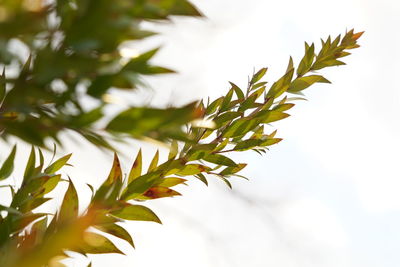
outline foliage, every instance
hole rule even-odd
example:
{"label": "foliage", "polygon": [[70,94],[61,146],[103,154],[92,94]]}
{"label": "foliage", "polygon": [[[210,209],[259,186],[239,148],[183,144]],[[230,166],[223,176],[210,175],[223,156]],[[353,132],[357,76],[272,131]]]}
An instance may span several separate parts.
{"label": "foliage", "polygon": [[[260,154],[265,153],[268,147],[282,141],[268,127],[271,123],[289,117],[288,111],[300,97],[289,97],[290,94],[298,94],[315,83],[330,83],[327,79],[315,72],[326,67],[343,65],[341,58],[349,55],[348,50],[358,47],[357,40],[363,33],[346,32],[344,36],[322,41],[321,49],[316,52],[314,44],[305,44],[305,54],[296,68],[291,57],[284,75],[270,86],[263,80],[268,68],[262,68],[251,77],[244,91],[232,82],[228,94],[213,101],[191,103],[183,107],[160,109],[149,107],[129,107],[111,118],[106,117],[104,110],[111,105],[106,98],[114,90],[132,90],[141,85],[141,76],[172,72],[165,68],[152,65],[150,61],[158,49],[146,52],[125,62],[118,52],[124,41],[143,39],[153,34],[142,29],[139,23],[145,20],[164,21],[175,15],[201,16],[194,6],[185,0],[131,1],[82,0],[78,1],[58,0],[45,5],[45,1],[4,1],[0,17],[0,62],[7,70],[1,75],[0,96],[0,137],[5,140],[13,135],[33,145],[28,159],[20,186],[4,185],[11,190],[12,200],[8,206],[0,205],[0,266],[44,266],[69,250],[84,254],[103,253],[122,253],[111,241],[98,232],[90,231],[89,226],[119,238],[134,246],[132,237],[119,223],[127,220],[161,222],[155,213],[137,202],[181,195],[172,187],[185,183],[192,175],[206,184],[209,175],[217,177],[231,187],[230,178],[235,177],[246,178],[238,174],[247,163],[237,163],[229,157],[230,152],[252,150]],[[45,167],[42,149],[47,149],[46,140],[52,139],[60,145],[59,134],[66,130],[76,131],[94,145],[113,150],[111,139],[124,140],[128,138],[152,138],[168,143],[170,150],[167,161],[160,162],[157,150],[147,170],[143,169],[142,155],[139,151],[128,174],[125,178],[116,152],[108,177],[98,189],[91,187],[93,194],[89,206],[79,214],[79,197],[71,179],[63,177],[58,171],[67,164],[72,154],[65,155]],[[69,186],[56,214],[38,213],[34,210],[51,199],[47,195],[63,182]],[[9,179],[13,172],[17,147],[15,145],[0,166],[0,180]],[[29,52],[30,56],[26,61],[10,49],[12,41],[22,44]],[[97,106],[89,111],[85,109],[85,98],[94,100]],[[12,68],[17,68],[17,75],[8,77],[7,71]],[[102,120],[106,120],[105,127],[97,127]]]}

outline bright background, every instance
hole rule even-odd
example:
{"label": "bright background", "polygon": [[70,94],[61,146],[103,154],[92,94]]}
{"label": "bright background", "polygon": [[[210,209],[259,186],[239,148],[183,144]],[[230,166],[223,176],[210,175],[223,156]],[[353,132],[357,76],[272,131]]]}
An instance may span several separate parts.
{"label": "bright background", "polygon": [[[367,31],[360,40],[361,48],[353,50],[354,54],[344,60],[348,65],[321,71],[333,84],[315,85],[305,92],[309,101],[300,102],[292,109],[290,118],[276,124],[279,136],[285,139],[263,157],[253,152],[232,155],[236,161],[250,163],[242,174],[252,179],[248,181],[238,179],[233,181],[234,189],[230,190],[222,183],[211,177],[208,188],[195,179],[186,187],[179,188],[184,197],[149,202],[149,206],[160,216],[165,225],[137,222],[129,222],[127,227],[132,234],[136,245],[135,251],[122,241],[118,246],[129,255],[105,255],[92,257],[93,266],[200,267],[268,267],[395,267],[400,266],[400,172],[398,167],[400,146],[400,89],[398,84],[400,35],[397,27],[400,23],[400,3],[394,0],[280,1],[250,0],[193,0],[207,19],[176,18],[170,25],[147,25],[163,31],[163,35],[142,43],[133,44],[135,49],[146,50],[158,45],[164,45],[156,62],[179,71],[178,75],[161,76],[147,80],[152,90],[143,90],[125,98],[133,103],[146,103],[158,106],[179,105],[208,96],[215,98],[226,93],[229,88],[227,80],[244,86],[255,68],[270,67],[266,77],[271,83],[284,73],[290,54],[298,64],[304,52],[304,41],[320,44],[319,40],[330,35],[335,36],[355,27],[356,31]],[[105,177],[110,167],[111,156],[102,153],[87,144],[74,147],[72,162],[76,166],[68,171],[83,196],[87,198],[89,190],[83,185],[87,182],[98,185]],[[124,165],[127,171],[140,144],[136,143],[125,150]],[[88,260],[78,256],[76,261],[67,261],[70,267],[86,266]],[[147,158],[157,149],[147,143],[144,148]]]}

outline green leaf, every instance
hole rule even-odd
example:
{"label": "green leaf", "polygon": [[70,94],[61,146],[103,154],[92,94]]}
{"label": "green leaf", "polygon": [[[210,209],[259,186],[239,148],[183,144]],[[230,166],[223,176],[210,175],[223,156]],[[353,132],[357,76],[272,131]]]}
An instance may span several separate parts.
{"label": "green leaf", "polygon": [[309,71],[311,67],[315,56],[314,52],[315,48],[313,43],[310,47],[306,42],[305,44],[306,48],[305,49],[305,54],[298,67],[297,71],[297,75],[300,76],[304,75],[305,73]]}
{"label": "green leaf", "polygon": [[169,152],[168,159],[174,159],[178,153],[178,144],[176,140],[173,140],[171,143],[170,151]]}
{"label": "green leaf", "polygon": [[236,137],[244,135],[254,128],[258,125],[259,125],[260,121],[256,119],[250,119],[243,118],[245,119],[239,119],[235,121],[224,130],[222,136],[226,138],[229,138]]}
{"label": "green leaf", "polygon": [[24,215],[21,212],[11,207],[7,207],[0,204],[0,211],[7,211],[9,213],[17,215]]}
{"label": "green leaf", "polygon": [[223,101],[223,97],[221,97],[215,100],[209,105],[208,106],[206,109],[206,114],[210,115],[212,114],[219,108]]}
{"label": "green leaf", "polygon": [[257,95],[253,94],[255,95],[252,95],[247,98],[241,103],[239,108],[238,109],[239,112],[243,112],[247,110],[248,109],[252,108],[257,98]]}
{"label": "green leaf", "polygon": [[0,181],[5,179],[10,176],[14,169],[14,161],[16,153],[16,145],[14,145],[12,150],[0,169]]}
{"label": "green leaf", "polygon": [[91,232],[85,232],[83,236],[84,243],[83,241],[83,243],[79,245],[79,247],[78,251],[80,251],[86,254],[97,254],[112,253],[125,254],[119,250],[110,240],[103,236],[99,234]]}
{"label": "green leaf", "polygon": [[242,112],[238,112],[232,111],[230,112],[226,112],[220,115],[213,120],[216,123],[217,127],[218,128],[222,126],[224,122],[230,121],[244,114]]}
{"label": "green leaf", "polygon": [[224,170],[219,173],[221,175],[230,175],[234,174],[238,172],[247,166],[247,164],[241,163],[239,164],[235,167],[228,167],[224,169]]}
{"label": "green leaf", "polygon": [[236,95],[239,100],[240,100],[244,98],[244,94],[242,90],[235,84],[231,82],[229,82]]}
{"label": "green leaf", "polygon": [[181,108],[173,108],[161,109],[140,107],[136,108],[130,108],[122,112],[112,119],[106,127],[106,130],[114,132],[121,132],[130,134],[134,136],[139,136],[141,137],[149,135],[154,139],[158,137],[153,135],[167,129],[177,128],[203,115],[196,108],[198,104],[194,102]]}
{"label": "green leaf", "polygon": [[266,111],[262,111],[257,114],[257,118],[261,118],[263,123],[269,123],[284,119],[290,116],[289,114],[278,111],[270,110],[264,110]]}
{"label": "green leaf", "polygon": [[159,151],[157,150],[149,166],[148,171],[149,172],[150,172],[155,169],[156,169],[158,165],[159,155]]}
{"label": "green leaf", "polygon": [[174,177],[168,177],[170,178],[165,178],[156,183],[157,186],[168,187],[172,187],[180,184],[184,184],[187,180],[185,179]]}
{"label": "green leaf", "polygon": [[34,172],[36,159],[35,158],[35,151],[33,146],[32,146],[30,154],[25,170],[24,174],[24,178],[25,180],[31,178]]}
{"label": "green leaf", "polygon": [[61,221],[73,219],[77,217],[78,215],[79,206],[78,195],[76,190],[71,180],[69,180],[69,185],[67,190],[64,196],[63,203],[62,201],[61,207],[58,213],[58,219]]}
{"label": "green leaf", "polygon": [[267,70],[267,68],[264,68],[260,69],[257,73],[256,72],[253,76],[250,82],[252,84],[254,84],[260,80],[265,74]]}
{"label": "green leaf", "polygon": [[114,152],[113,164],[108,176],[108,177],[105,182],[105,184],[109,185],[113,184],[118,181],[122,181],[122,172],[121,168],[120,161],[117,154],[115,153]]}
{"label": "green leaf", "polygon": [[237,165],[234,161],[227,157],[223,155],[217,154],[208,154],[202,159],[204,160],[215,164],[227,166],[236,167]]}
{"label": "green leaf", "polygon": [[142,156],[141,149],[140,149],[133,164],[128,177],[128,183],[129,185],[132,181],[140,176],[142,171]]}
{"label": "green leaf", "polygon": [[330,83],[330,81],[329,81],[322,76],[318,75],[309,75],[311,76],[306,76],[295,79],[291,84],[287,91],[290,92],[298,92],[303,90],[315,83]]}
{"label": "green leaf", "polygon": [[289,71],[277,81],[272,85],[267,94],[267,97],[271,97],[276,98],[283,94],[289,87],[294,73],[294,69],[292,69]]}
{"label": "green leaf", "polygon": [[231,101],[234,91],[232,87],[228,92],[226,96],[223,99],[223,101],[220,107],[220,112],[226,111],[228,108],[231,102]]}
{"label": "green leaf", "polygon": [[261,143],[260,146],[268,146],[279,143],[279,142],[283,140],[280,138],[270,138],[266,140]]}
{"label": "green leaf", "polygon": [[44,192],[43,190],[43,195],[48,193],[52,191],[58,184],[61,179],[61,175],[55,175],[51,177],[47,180],[43,186]]}
{"label": "green leaf", "polygon": [[244,151],[250,149],[251,149],[260,145],[262,141],[263,140],[253,139],[247,139],[249,140],[245,140],[238,143],[237,144],[233,149],[236,151]]}
{"label": "green leaf", "polygon": [[128,220],[141,221],[150,221],[162,224],[160,220],[157,216],[153,211],[146,207],[141,205],[132,205],[128,203],[120,203],[122,204],[122,208],[118,210],[111,212],[112,215],[122,219]]}
{"label": "green leaf", "polygon": [[120,226],[114,223],[106,223],[108,224],[96,225],[94,227],[104,232],[112,235],[122,239],[126,241],[134,248],[134,243],[131,236],[127,230]]}
{"label": "green leaf", "polygon": [[194,176],[204,183],[207,187],[208,186],[208,182],[206,178],[202,173],[199,173],[195,175]]}
{"label": "green leaf", "polygon": [[67,164],[68,161],[72,155],[73,154],[68,154],[57,160],[45,169],[44,172],[48,174],[53,174],[63,167],[63,166]]}
{"label": "green leaf", "polygon": [[206,166],[199,164],[186,164],[184,168],[177,172],[176,175],[181,176],[188,176],[198,174],[202,172],[206,172],[210,170],[210,168]]}
{"label": "green leaf", "polygon": [[150,188],[142,195],[137,197],[134,199],[140,200],[151,199],[155,199],[167,197],[179,196],[182,195],[178,192],[167,187],[159,186],[155,186]]}
{"label": "green leaf", "polygon": [[275,106],[272,110],[281,112],[286,111],[290,109],[296,105],[291,103],[290,103],[286,103],[284,104],[280,104]]}

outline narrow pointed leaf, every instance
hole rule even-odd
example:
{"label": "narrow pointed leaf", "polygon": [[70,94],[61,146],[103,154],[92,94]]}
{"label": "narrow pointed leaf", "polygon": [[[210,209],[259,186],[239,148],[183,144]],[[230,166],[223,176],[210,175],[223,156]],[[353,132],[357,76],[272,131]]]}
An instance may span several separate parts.
{"label": "narrow pointed leaf", "polygon": [[49,174],[53,174],[63,167],[65,165],[66,165],[72,154],[68,154],[61,158],[60,158],[47,167],[44,171],[45,173]]}
{"label": "narrow pointed leaf", "polygon": [[157,216],[153,211],[146,207],[141,205],[132,205],[127,203],[119,210],[111,212],[112,215],[122,219],[128,220],[141,221],[152,221],[157,223],[161,223],[160,219]]}
{"label": "narrow pointed leaf", "polygon": [[16,145],[14,145],[9,155],[5,161],[0,169],[0,181],[5,179],[10,176],[14,169],[14,161],[16,153]]}

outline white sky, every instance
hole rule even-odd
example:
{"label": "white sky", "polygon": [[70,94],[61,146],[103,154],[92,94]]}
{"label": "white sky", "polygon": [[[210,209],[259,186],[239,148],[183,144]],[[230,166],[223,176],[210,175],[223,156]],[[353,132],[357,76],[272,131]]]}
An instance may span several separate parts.
{"label": "white sky", "polygon": [[[292,117],[276,125],[279,134],[284,140],[263,157],[251,152],[234,157],[239,161],[250,163],[244,173],[251,181],[234,180],[234,191],[227,189],[217,180],[207,188],[195,180],[182,190],[184,197],[156,201],[149,204],[163,219],[164,226],[148,223],[129,223],[128,228],[132,234],[137,248],[131,251],[126,244],[119,244],[128,256],[110,255],[93,257],[93,266],[202,267],[248,266],[255,267],[338,267],[393,267],[400,266],[400,255],[398,251],[400,240],[400,172],[398,168],[400,145],[400,121],[400,92],[398,84],[400,35],[397,27],[400,23],[400,4],[394,0],[280,1],[198,0],[194,2],[208,18],[202,20],[176,19],[172,25],[163,27],[165,36],[137,45],[137,49],[147,49],[149,45],[164,44],[156,62],[177,69],[181,74],[149,79],[154,91],[146,97],[153,105],[180,104],[206,96],[217,97],[226,93],[229,80],[243,86],[254,68],[269,67],[266,78],[271,82],[282,74],[291,54],[297,65],[303,53],[303,41],[319,43],[319,38],[343,33],[347,27],[366,32],[359,42],[363,45],[345,60],[348,65],[322,72],[333,84],[316,86],[305,92],[309,101],[300,103],[291,111]],[[77,169],[68,171],[83,191],[84,182],[100,183],[108,170],[106,156],[99,155],[87,145],[74,153],[73,162]],[[81,259],[67,264],[76,267],[85,266]],[[133,157],[137,150],[137,146],[125,151]],[[154,147],[146,146],[148,155],[154,152]]]}

